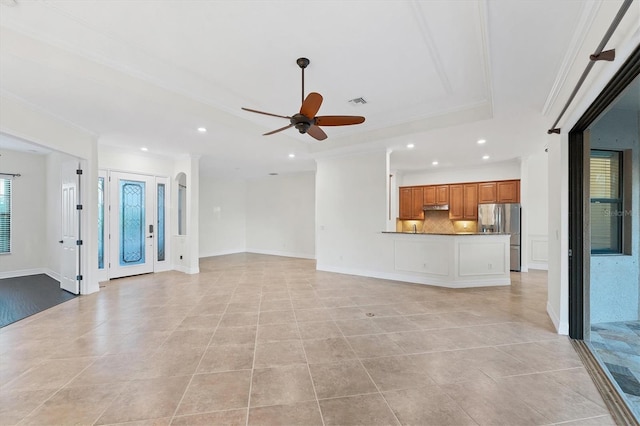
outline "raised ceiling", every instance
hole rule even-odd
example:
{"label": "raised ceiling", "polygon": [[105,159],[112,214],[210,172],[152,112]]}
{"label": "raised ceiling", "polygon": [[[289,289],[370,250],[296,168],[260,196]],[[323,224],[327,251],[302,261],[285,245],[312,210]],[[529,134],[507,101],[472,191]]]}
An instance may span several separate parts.
{"label": "raised ceiling", "polygon": [[[214,176],[243,178],[315,169],[315,156],[382,147],[393,150],[392,166],[401,171],[427,168],[435,158],[442,167],[464,167],[480,162],[481,153],[490,153],[492,161],[512,160],[528,155],[545,146],[544,131],[552,120],[542,112],[577,33],[589,29],[588,15],[596,9],[593,2],[552,0],[430,1],[245,1],[159,0],[137,1],[72,0],[4,1],[0,5],[0,88],[5,96],[13,96],[96,134],[100,144],[132,148],[147,147],[151,155],[201,155],[201,172]],[[364,125],[326,128],[329,139],[320,143],[291,129],[268,137],[260,134],[287,125],[285,120],[241,111],[241,106],[292,116],[300,107],[300,70],[294,61],[304,55],[312,61],[306,73],[306,91],[317,91],[325,97],[319,114],[365,115]],[[489,140],[482,152],[474,143],[480,137]],[[364,105],[347,102],[361,96],[368,102]],[[412,151],[405,148],[407,142],[417,145]],[[199,134],[201,125],[209,131]]]}

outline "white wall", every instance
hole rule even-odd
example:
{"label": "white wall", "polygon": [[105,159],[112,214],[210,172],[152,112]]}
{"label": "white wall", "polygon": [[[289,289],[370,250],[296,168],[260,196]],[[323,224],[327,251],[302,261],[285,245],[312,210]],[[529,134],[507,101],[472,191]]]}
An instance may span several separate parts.
{"label": "white wall", "polygon": [[201,185],[199,206],[200,234],[200,240],[199,257],[205,257],[222,255],[246,251],[246,204],[247,183],[242,180],[219,180],[209,177],[200,176]]}
{"label": "white wall", "polygon": [[381,233],[385,228],[387,221],[387,179],[388,171],[386,151],[376,152],[317,159],[316,186],[316,247],[317,269],[321,270],[376,277],[391,277],[394,270],[393,246]]}
{"label": "white wall", "polygon": [[44,272],[46,252],[47,220],[46,187],[45,183],[46,173],[46,156],[6,150],[1,150],[0,155],[0,172],[9,173],[18,173],[22,175],[13,179],[12,188],[11,248],[11,254],[0,254],[0,277],[8,277],[35,274]]}
{"label": "white wall", "polygon": [[521,199],[523,207],[522,213],[523,217],[523,263],[527,265],[527,269],[548,269],[548,155],[545,151],[526,158],[523,162],[521,185]]}
{"label": "white wall", "polygon": [[174,178],[173,174],[174,168],[174,159],[143,152],[133,147],[129,149],[120,147],[105,145],[98,145],[99,169],[136,173]]}
{"label": "white wall", "polygon": [[479,165],[475,167],[422,170],[413,172],[406,172],[398,176],[398,186],[406,186],[455,183],[473,182],[521,179],[521,168],[519,159],[510,161]]}
{"label": "white wall", "polygon": [[567,166],[568,152],[568,137],[566,134],[557,139],[549,135],[548,162],[548,223],[549,231],[548,290],[547,311],[559,334],[568,334],[568,220],[568,170]]}
{"label": "white wall", "polygon": [[640,130],[637,112],[629,110],[612,109],[592,126],[590,133],[590,149],[608,149],[619,150],[632,149],[633,167],[631,182],[624,182],[632,186],[631,211],[637,213],[631,216],[631,250],[631,255],[591,255],[589,291],[590,291],[590,319],[592,324],[620,321],[634,321],[638,319],[639,275],[639,231],[640,219],[638,213],[640,209],[640,183],[639,140]]}
{"label": "white wall", "polygon": [[254,179],[246,182],[246,250],[249,252],[315,259],[315,222],[316,215],[315,172],[300,173],[266,177],[262,179]]}

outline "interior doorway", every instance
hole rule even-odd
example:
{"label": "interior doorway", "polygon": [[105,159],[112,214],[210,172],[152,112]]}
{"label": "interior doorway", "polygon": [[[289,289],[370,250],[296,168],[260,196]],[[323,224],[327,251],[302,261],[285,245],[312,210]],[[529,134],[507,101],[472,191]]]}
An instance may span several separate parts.
{"label": "interior doorway", "polygon": [[168,207],[169,203],[168,178],[148,175],[115,171],[100,171],[98,178],[98,263],[101,281],[127,276],[156,272],[169,269],[168,242],[166,237],[168,228]]}

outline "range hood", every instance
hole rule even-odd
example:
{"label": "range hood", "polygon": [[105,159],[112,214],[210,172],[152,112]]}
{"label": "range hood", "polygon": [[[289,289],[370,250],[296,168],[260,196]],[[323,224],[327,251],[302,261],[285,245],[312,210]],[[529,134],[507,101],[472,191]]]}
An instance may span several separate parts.
{"label": "range hood", "polygon": [[424,205],[423,208],[424,212],[425,211],[443,210],[448,211],[449,209],[449,205]]}

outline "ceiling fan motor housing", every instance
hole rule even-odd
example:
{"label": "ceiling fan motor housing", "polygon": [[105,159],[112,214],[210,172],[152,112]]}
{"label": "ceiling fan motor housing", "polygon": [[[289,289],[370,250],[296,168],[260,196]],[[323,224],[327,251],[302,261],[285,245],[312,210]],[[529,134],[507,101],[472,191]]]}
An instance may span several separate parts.
{"label": "ceiling fan motor housing", "polygon": [[299,132],[303,134],[307,132],[311,125],[315,124],[315,119],[310,119],[302,114],[298,113],[291,117],[290,122]]}

